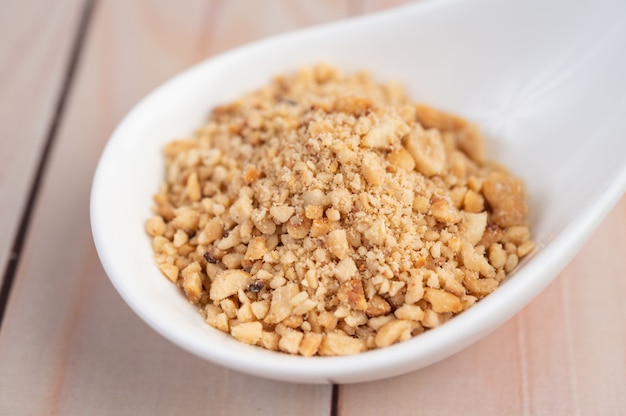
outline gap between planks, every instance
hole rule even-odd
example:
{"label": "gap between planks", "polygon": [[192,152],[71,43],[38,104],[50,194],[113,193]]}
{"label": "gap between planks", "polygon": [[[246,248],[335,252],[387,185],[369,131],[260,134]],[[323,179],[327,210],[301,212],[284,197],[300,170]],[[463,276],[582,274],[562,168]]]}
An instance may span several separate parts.
{"label": "gap between planks", "polygon": [[0,331],[2,327],[4,315],[9,299],[25,240],[29,230],[29,226],[51,152],[53,148],[59,126],[65,110],[67,100],[73,84],[74,78],[84,45],[86,36],[92,19],[97,0],[84,0],[75,36],[73,40],[70,54],[67,62],[61,87],[50,124],[29,192],[25,208],[20,220],[20,224],[12,244],[9,258],[3,275],[2,284],[0,288]]}

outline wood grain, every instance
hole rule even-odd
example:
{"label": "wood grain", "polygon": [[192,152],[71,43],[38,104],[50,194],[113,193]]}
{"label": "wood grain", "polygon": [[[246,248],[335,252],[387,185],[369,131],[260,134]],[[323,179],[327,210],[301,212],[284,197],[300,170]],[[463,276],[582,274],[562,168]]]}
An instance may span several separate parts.
{"label": "wood grain", "polygon": [[3,273],[12,254],[11,250],[27,201],[59,97],[82,7],[84,0],[64,0],[53,2],[42,0],[11,0],[0,2],[0,125],[3,129],[0,144],[0,234],[0,285],[3,278]]}
{"label": "wood grain", "polygon": [[516,317],[485,339],[451,358],[420,371],[392,379],[340,388],[339,415],[408,415],[417,413],[431,415],[621,415],[626,407],[626,304],[623,299],[626,288],[626,199],[624,196],[577,256],[552,284]]}

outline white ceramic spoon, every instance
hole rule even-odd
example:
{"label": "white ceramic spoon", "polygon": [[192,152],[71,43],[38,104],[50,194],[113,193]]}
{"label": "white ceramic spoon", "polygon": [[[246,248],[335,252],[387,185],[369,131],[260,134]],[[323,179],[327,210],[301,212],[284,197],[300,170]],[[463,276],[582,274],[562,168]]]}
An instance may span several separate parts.
{"label": "white ceramic spoon", "polygon": [[[152,93],[133,110],[114,133],[102,157],[93,184],[91,210],[94,239],[104,267],[120,294],[147,323],[173,342],[202,357],[237,370],[276,379],[304,382],[356,382],[389,377],[422,368],[461,350],[500,326],[534,298],[564,267],[626,188],[626,2],[619,0],[595,1],[549,0],[430,0],[395,10],[267,39],[224,54],[186,71]],[[532,229],[538,248],[500,288],[469,310],[440,327],[401,344],[351,357],[305,358],[270,352],[244,345],[207,326],[175,288],[157,272],[143,225],[149,213],[151,198],[163,175],[161,148],[166,141],[187,134],[201,124],[210,108],[266,83],[271,76],[324,60],[347,71],[366,68],[381,80],[397,79],[407,87],[414,99],[460,114],[480,124],[487,133],[490,157],[501,161],[525,180],[529,192]]]}

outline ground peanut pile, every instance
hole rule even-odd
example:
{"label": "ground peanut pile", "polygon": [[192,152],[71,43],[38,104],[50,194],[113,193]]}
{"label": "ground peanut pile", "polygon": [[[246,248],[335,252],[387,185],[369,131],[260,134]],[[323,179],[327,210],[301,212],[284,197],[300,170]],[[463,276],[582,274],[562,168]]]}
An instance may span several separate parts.
{"label": "ground peanut pile", "polygon": [[485,161],[483,141],[476,127],[458,117],[412,103],[398,84],[380,85],[364,73],[345,76],[327,65],[303,69],[293,76],[277,76],[270,85],[212,111],[208,123],[190,138],[171,142],[165,148],[166,178],[155,198],[154,215],[145,226],[153,241],[156,261],[163,274],[182,289],[189,301],[197,306],[210,325],[246,343],[303,356],[352,354],[401,342],[430,328],[437,327],[493,291],[534,247],[525,221],[527,211],[522,183],[499,166]]}

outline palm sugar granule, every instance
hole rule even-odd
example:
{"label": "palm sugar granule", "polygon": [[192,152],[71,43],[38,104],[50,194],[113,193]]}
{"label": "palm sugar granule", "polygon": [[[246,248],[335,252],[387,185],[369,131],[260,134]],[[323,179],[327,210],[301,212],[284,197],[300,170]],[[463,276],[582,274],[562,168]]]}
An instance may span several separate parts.
{"label": "palm sugar granule", "polygon": [[365,73],[346,75],[327,65],[319,65],[288,76],[277,76],[269,85],[213,110],[207,123],[190,138],[170,142],[164,147],[166,178],[155,198],[154,216],[145,223],[151,237],[157,265],[165,276],[181,288],[188,300],[199,308],[208,324],[248,344],[304,356],[353,354],[394,344],[438,326],[492,292],[534,247],[526,221],[527,210],[522,182],[500,166],[486,160],[483,140],[477,128],[463,119],[411,101],[399,85],[376,83]]}

